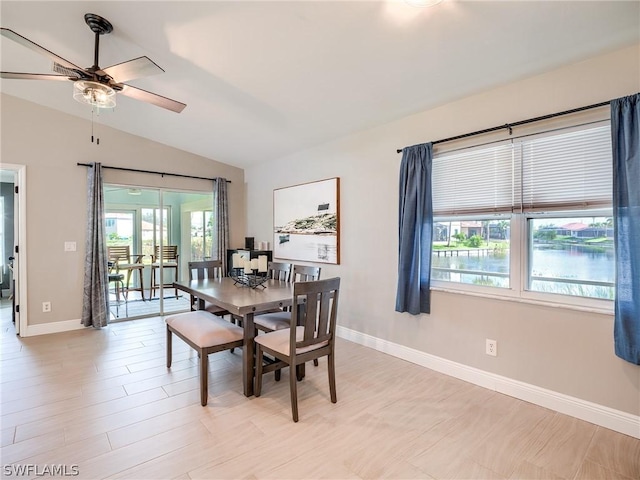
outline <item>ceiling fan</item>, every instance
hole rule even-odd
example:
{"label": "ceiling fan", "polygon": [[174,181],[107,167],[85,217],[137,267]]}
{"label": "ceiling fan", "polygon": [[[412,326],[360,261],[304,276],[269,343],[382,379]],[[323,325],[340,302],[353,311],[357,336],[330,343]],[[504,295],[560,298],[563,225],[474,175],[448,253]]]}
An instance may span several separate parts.
{"label": "ceiling fan", "polygon": [[130,80],[163,72],[165,71],[145,55],[103,69],[99,67],[98,59],[99,55],[99,39],[101,35],[110,34],[113,30],[113,26],[108,20],[96,14],[88,13],[83,16],[88,26],[95,34],[94,63],[92,67],[81,68],[21,35],[7,28],[1,28],[0,33],[5,37],[40,54],[53,60],[53,70],[56,74],[19,73],[15,72],[0,72],[0,78],[7,79],[52,80],[74,81],[74,100],[100,108],[113,108],[116,104],[115,100],[116,92],[129,97],[142,101],[179,113],[186,107],[184,103],[123,83]]}

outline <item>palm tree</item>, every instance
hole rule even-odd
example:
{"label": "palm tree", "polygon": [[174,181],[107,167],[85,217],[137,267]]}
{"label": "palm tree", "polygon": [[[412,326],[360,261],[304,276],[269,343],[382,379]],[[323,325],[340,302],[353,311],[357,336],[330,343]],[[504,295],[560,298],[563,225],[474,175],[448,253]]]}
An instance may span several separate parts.
{"label": "palm tree", "polygon": [[490,228],[489,226],[490,222],[488,221],[483,221],[481,222],[482,226],[482,230],[483,236],[487,242],[487,246],[489,243],[490,232]]}
{"label": "palm tree", "polygon": [[502,239],[506,239],[506,235],[509,224],[509,221],[505,220],[500,220],[497,225],[499,233],[500,238]]}
{"label": "palm tree", "polygon": [[595,233],[594,237],[597,238],[601,237],[600,233],[600,229],[603,229],[604,231],[602,236],[606,236],[606,223],[602,222],[595,222],[595,221],[588,226],[595,229],[594,231]]}

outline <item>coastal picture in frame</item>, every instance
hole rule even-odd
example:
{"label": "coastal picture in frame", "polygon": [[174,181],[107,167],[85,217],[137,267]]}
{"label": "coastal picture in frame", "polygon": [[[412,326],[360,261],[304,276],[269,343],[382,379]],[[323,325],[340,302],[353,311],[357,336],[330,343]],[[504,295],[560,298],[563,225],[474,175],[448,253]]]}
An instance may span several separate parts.
{"label": "coastal picture in frame", "polygon": [[339,238],[340,227],[339,216],[339,177],[327,179],[278,189],[274,189],[274,257],[288,260],[335,264],[339,264],[340,259]]}

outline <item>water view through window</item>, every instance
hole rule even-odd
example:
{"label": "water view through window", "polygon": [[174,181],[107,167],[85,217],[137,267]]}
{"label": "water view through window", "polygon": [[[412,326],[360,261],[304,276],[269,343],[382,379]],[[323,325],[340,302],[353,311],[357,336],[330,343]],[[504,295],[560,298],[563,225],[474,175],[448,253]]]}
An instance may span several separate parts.
{"label": "water view through window", "polygon": [[[528,249],[526,253],[528,268],[525,288],[529,291],[604,299],[614,299],[614,260],[612,219],[608,217],[565,217],[561,218],[532,218],[527,221]],[[432,261],[432,279],[450,282],[505,288],[510,288],[510,257],[512,250],[510,243],[510,222],[506,220],[434,221]]]}
{"label": "water view through window", "polygon": [[452,282],[508,288],[510,284],[509,278],[510,254],[509,242],[510,234],[510,222],[506,220],[475,220],[471,221],[457,220],[434,222],[432,260],[432,279]]}
{"label": "water view through window", "polygon": [[530,246],[530,257],[528,277],[528,289],[534,291],[613,300],[615,291],[614,286],[615,277],[612,217],[574,218],[529,219]]}

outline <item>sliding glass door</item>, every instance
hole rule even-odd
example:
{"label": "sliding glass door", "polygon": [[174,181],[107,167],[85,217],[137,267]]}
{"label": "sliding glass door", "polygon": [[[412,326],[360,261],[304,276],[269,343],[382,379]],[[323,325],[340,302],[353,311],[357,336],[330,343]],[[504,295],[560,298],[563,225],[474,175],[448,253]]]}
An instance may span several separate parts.
{"label": "sliding glass door", "polygon": [[[112,320],[169,314],[190,309],[189,297],[171,287],[174,280],[188,278],[188,262],[210,258],[212,245],[213,218],[211,193],[196,193],[113,185],[104,185],[105,201],[107,246],[128,246],[131,254],[129,263],[141,262],[143,268],[135,268],[130,276],[124,261],[112,268],[112,273],[124,273],[123,285],[110,284],[110,296],[112,304],[118,309],[112,308]],[[125,294],[120,296],[117,289],[123,286]]]}
{"label": "sliding glass door", "polygon": [[143,254],[149,257],[154,256],[154,248],[159,245],[169,245],[169,238],[168,234],[169,230],[169,217],[167,208],[141,208],[141,232],[142,246],[141,250]]}

